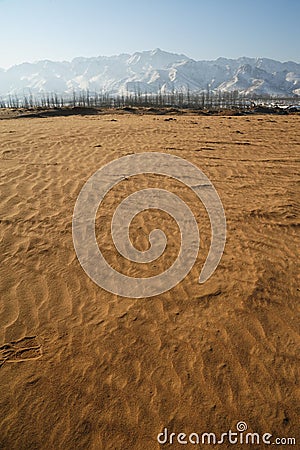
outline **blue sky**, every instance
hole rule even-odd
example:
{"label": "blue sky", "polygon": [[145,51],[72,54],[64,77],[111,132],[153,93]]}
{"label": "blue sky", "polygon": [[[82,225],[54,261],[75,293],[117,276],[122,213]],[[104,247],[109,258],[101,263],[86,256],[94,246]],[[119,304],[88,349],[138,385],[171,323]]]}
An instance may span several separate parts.
{"label": "blue sky", "polygon": [[6,67],[26,61],[34,61],[43,59],[62,60],[69,60],[77,56],[89,56],[108,55],[154,49],[158,47],[164,50],[184,54],[196,59],[214,59],[220,56],[234,58],[241,56],[260,57],[268,57],[282,61],[291,60],[300,62],[300,0],[110,0],[0,0],[0,67]]}

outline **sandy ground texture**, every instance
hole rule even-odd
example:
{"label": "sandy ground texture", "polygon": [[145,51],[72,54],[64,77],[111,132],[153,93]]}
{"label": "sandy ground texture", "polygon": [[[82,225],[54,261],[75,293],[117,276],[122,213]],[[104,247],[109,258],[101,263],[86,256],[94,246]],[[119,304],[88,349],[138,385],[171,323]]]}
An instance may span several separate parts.
{"label": "sandy ground texture", "polygon": [[[214,432],[218,436],[230,429],[236,431],[237,422],[246,421],[249,432],[273,434],[271,441],[278,437],[295,437],[300,445],[299,425],[300,399],[299,376],[299,251],[300,236],[299,116],[217,116],[111,115],[13,119],[0,121],[1,195],[0,216],[1,244],[0,369],[0,448],[7,450],[63,449],[102,450],[153,450],[161,448],[210,448],[206,445],[157,444],[157,435],[166,427],[170,433]],[[179,195],[192,210],[199,226],[201,245],[197,261],[188,276],[171,290],[155,297],[138,299],[118,297],[97,286],[83,271],[75,254],[72,238],[72,215],[76,199],[86,180],[103,165],[125,155],[150,151],[164,152],[184,158],[201,168],[214,184],[224,205],[227,221],[227,242],[221,263],[211,278],[201,286],[197,281],[209,248],[210,224],[204,207],[192,191],[171,179],[157,175],[137,175],[118,184],[107,196],[97,214],[96,234],[100,248],[112,267],[130,276],[141,277],[159,274],[172,264],[180,248],[180,235],[176,223],[166,213],[156,210],[141,213],[132,221],[131,238],[139,250],[148,249],[148,233],[156,227],[164,230],[168,238],[166,252],[153,264],[139,264],[125,260],[114,248],[110,232],[110,223],[114,211],[121,201],[134,191],[149,187],[160,187]],[[228,442],[213,448],[233,448]],[[251,448],[270,448],[262,443]],[[250,448],[238,443],[234,448]]]}

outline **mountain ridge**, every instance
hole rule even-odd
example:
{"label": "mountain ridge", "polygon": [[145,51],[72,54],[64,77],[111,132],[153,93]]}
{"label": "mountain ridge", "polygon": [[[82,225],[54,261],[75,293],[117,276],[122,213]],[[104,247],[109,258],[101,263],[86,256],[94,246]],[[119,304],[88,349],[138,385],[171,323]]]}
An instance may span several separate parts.
{"label": "mountain ridge", "polygon": [[36,95],[52,92],[60,94],[68,94],[84,90],[120,95],[132,94],[136,92],[154,94],[178,91],[185,92],[189,91],[198,92],[209,90],[214,91],[236,91],[248,95],[264,95],[291,96],[300,95],[300,64],[292,61],[281,62],[268,58],[258,58],[242,57],[235,59],[220,57],[214,60],[195,60],[183,54],[171,53],[158,48],[131,54],[123,53],[119,55],[88,57],[77,57],[69,61],[59,61],[43,60],[35,62],[25,62],[6,69],[0,69],[0,96],[16,95],[17,96],[31,94]]}

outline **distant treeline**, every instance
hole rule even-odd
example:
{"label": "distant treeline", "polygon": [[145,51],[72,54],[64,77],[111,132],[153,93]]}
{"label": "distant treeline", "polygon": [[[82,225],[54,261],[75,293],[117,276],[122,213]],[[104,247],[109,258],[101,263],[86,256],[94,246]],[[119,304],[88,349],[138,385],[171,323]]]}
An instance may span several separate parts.
{"label": "distant treeline", "polygon": [[246,109],[250,108],[258,104],[268,104],[273,106],[294,104],[299,101],[299,97],[273,97],[269,95],[259,97],[255,95],[251,96],[239,93],[238,91],[226,92],[215,92],[209,91],[197,93],[188,91],[184,92],[161,93],[153,94],[137,92],[132,94],[118,95],[107,93],[92,93],[88,90],[78,92],[74,92],[70,95],[46,94],[35,96],[31,94],[25,95],[21,98],[12,94],[5,99],[0,99],[0,108],[51,108],[74,107],[114,108],[131,107],[170,107],[183,108],[202,109],[206,108],[213,109],[227,109],[231,108]]}

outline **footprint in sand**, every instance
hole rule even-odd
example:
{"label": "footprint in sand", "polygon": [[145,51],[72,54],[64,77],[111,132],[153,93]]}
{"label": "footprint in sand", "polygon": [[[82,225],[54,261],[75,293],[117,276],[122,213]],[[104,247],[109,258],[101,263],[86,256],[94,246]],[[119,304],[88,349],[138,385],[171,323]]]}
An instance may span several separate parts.
{"label": "footprint in sand", "polygon": [[12,341],[1,346],[0,349],[0,367],[6,362],[21,362],[29,360],[36,360],[42,356],[42,352],[40,344],[39,344],[36,336],[29,336],[20,339],[16,341]]}

